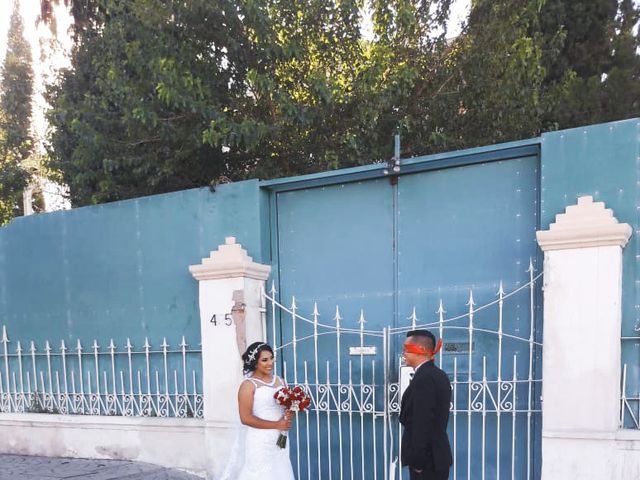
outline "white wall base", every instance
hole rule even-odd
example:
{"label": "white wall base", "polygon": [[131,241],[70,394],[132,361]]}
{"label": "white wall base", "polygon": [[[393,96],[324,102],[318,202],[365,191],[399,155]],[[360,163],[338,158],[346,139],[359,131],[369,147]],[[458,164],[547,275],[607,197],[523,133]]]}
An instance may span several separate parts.
{"label": "white wall base", "polygon": [[[230,447],[233,443],[234,430],[225,424],[210,425],[199,419],[149,418],[139,417],[113,417],[43,414],[16,414],[2,413],[0,417],[0,453],[83,458],[133,460],[184,470],[206,478],[216,478],[213,474],[220,472],[226,463]],[[217,445],[222,448],[209,449],[206,445]]]}
{"label": "white wall base", "polygon": [[634,430],[621,430],[613,434],[605,433],[600,437],[592,431],[586,432],[543,432],[542,467],[542,477],[546,480],[566,480],[570,479],[591,480],[636,480],[640,478],[640,431]]}

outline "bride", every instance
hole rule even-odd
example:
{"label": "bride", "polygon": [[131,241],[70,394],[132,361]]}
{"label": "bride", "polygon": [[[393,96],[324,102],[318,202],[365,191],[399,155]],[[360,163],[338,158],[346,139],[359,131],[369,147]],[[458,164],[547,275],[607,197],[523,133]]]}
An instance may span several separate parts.
{"label": "bride", "polygon": [[239,447],[244,455],[244,460],[233,470],[240,470],[237,475],[230,476],[228,469],[223,478],[231,478],[239,480],[295,480],[289,456],[289,448],[280,448],[276,443],[280,432],[289,430],[291,423],[291,414],[284,412],[284,408],[275,401],[274,393],[285,384],[274,372],[274,357],[272,348],[264,342],[255,342],[249,346],[243,356],[245,379],[239,387],[238,398],[240,421],[244,425]]}

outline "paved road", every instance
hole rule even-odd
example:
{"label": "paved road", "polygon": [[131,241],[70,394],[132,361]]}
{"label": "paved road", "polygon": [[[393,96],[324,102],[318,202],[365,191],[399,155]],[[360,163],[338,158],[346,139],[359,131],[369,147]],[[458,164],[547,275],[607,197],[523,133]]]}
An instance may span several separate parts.
{"label": "paved road", "polygon": [[164,468],[149,464],[129,461],[56,458],[0,454],[0,480],[58,480],[62,479],[113,480],[117,479],[136,480],[201,480],[201,478],[184,472]]}

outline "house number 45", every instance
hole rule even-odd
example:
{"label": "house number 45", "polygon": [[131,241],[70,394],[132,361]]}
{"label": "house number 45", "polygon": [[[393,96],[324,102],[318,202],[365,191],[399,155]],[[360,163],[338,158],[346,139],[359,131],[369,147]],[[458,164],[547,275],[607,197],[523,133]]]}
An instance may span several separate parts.
{"label": "house number 45", "polygon": [[218,318],[218,314],[213,314],[210,320],[210,323],[214,324],[214,326],[216,326],[220,323],[226,326],[231,326],[233,321],[231,313],[227,313],[225,314],[224,315],[224,319],[220,319]]}

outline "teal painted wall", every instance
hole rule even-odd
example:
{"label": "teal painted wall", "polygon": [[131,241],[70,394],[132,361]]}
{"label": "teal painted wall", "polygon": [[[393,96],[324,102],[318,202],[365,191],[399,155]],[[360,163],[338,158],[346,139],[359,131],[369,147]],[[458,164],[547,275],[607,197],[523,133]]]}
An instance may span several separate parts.
{"label": "teal painted wall", "polygon": [[137,348],[146,336],[153,346],[158,346],[164,337],[175,346],[183,334],[192,348],[197,348],[200,338],[197,283],[188,271],[189,265],[198,263],[224,241],[225,236],[234,235],[255,259],[262,261],[263,255],[261,192],[257,180],[218,186],[215,193],[203,188],[16,219],[0,231],[0,325],[6,325],[10,340],[34,340],[39,349],[46,338],[58,346],[61,338],[68,342],[78,338],[84,343],[96,339],[104,348],[111,337],[120,345],[128,336]]}
{"label": "teal painted wall", "polygon": [[640,256],[639,222],[640,200],[640,120],[623,121],[549,133],[542,136],[541,161],[541,225],[544,230],[554,221],[556,214],[564,212],[566,206],[575,204],[578,196],[592,195],[595,201],[603,201],[606,207],[612,209],[617,219],[632,226],[634,233],[624,251],[623,308],[623,335],[632,335],[635,327],[640,325],[640,284],[638,280]]}
{"label": "teal painted wall", "polygon": [[[612,209],[617,219],[632,226],[633,234],[623,254],[622,336],[638,336],[640,327],[640,204],[640,121],[636,119],[549,133],[542,136],[541,161],[541,215],[542,227],[546,229],[554,220],[555,214],[563,212],[567,205],[575,204],[577,196],[592,195],[595,201],[603,201],[606,207]],[[622,359],[628,366],[629,391],[640,391],[640,341],[622,341]]]}
{"label": "teal painted wall", "polygon": [[[266,187],[296,179],[285,179],[271,182],[250,181],[218,186],[215,194],[204,188],[17,219],[0,230],[0,325],[6,325],[12,339],[91,340],[105,341],[112,337],[140,339],[147,335],[153,344],[164,336],[176,338],[183,335],[193,344],[199,342],[197,284],[187,270],[188,265],[197,263],[229,235],[235,235],[257,262],[271,263],[271,242],[276,234],[270,217],[271,197]],[[544,228],[580,195],[592,195],[614,211],[619,221],[631,223],[636,234],[640,229],[640,121],[633,119],[624,121],[544,134],[541,138],[526,141],[527,146],[539,142],[541,147],[540,224]],[[635,329],[640,326],[640,243],[635,233],[624,252],[623,335],[636,335]],[[443,155],[451,158],[476,152],[498,151],[505,146],[498,145]],[[640,358],[640,345],[636,342],[625,345],[625,358]],[[407,165],[444,157],[440,155],[405,161]],[[314,176],[329,182],[339,171]],[[370,171],[376,165],[348,171]]]}

